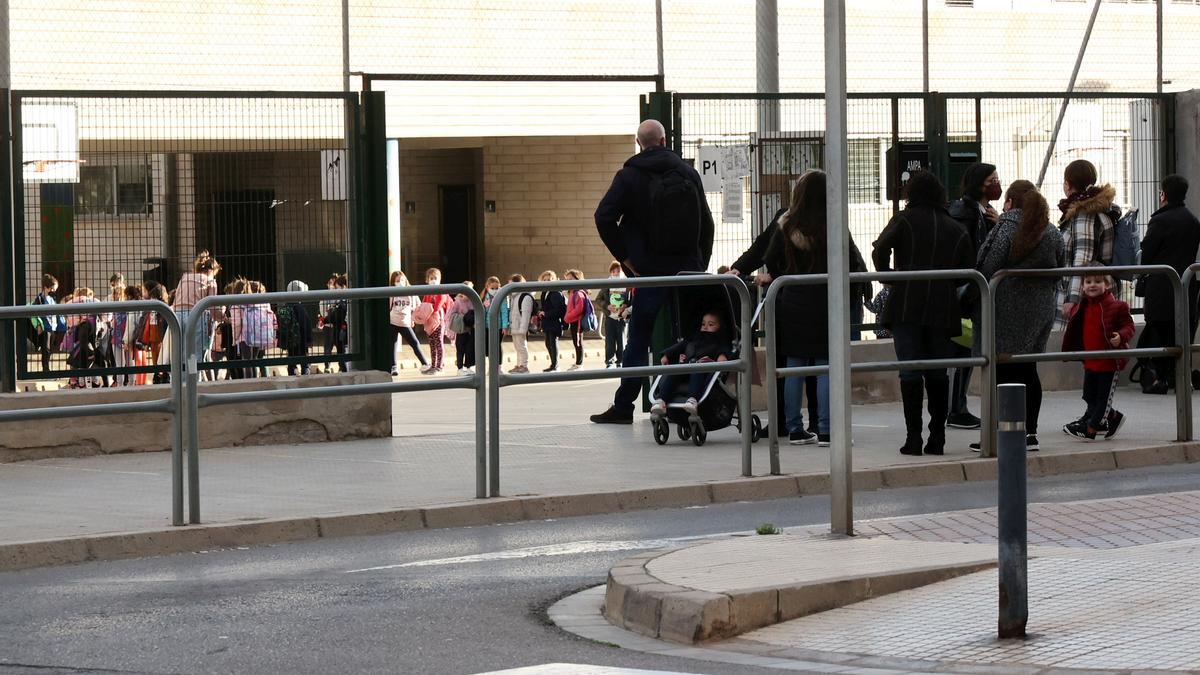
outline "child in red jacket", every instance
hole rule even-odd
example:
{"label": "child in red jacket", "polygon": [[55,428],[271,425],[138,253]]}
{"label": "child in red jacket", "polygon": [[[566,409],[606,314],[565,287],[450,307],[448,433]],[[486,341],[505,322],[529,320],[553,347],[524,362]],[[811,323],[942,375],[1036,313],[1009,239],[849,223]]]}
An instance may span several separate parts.
{"label": "child in red jacket", "polygon": [[[1082,299],[1071,314],[1063,338],[1063,351],[1096,351],[1114,349],[1128,349],[1134,333],[1134,324],[1128,305],[1114,297],[1111,291],[1112,281],[1109,276],[1099,273],[1082,279]],[[1064,432],[1075,437],[1091,440],[1102,430],[1106,439],[1112,437],[1124,422],[1124,415],[1111,407],[1117,375],[1125,366],[1125,359],[1086,359],[1084,363],[1083,398],[1088,405],[1084,417],[1064,426]]]}

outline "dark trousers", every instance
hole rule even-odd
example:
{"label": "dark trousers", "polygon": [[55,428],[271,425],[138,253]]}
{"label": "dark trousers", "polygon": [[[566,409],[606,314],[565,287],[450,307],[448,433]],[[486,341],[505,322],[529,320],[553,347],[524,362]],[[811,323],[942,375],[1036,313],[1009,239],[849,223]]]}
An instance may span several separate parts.
{"label": "dark trousers", "polygon": [[[308,344],[301,344],[286,347],[286,353],[288,357],[308,357]],[[287,368],[289,376],[294,376],[298,374],[306,375],[310,374],[310,364],[305,363],[303,364],[289,364]]]}
{"label": "dark trousers", "polygon": [[[647,365],[650,344],[658,314],[667,297],[665,289],[657,288],[642,288],[637,290],[632,301],[631,315],[625,349],[621,362],[623,367],[641,367]],[[614,396],[614,411],[620,414],[632,414],[636,400],[643,384],[644,377],[623,378]]]}
{"label": "dark trousers", "polygon": [[455,334],[456,360],[456,367],[460,369],[474,367],[475,363],[474,342],[474,336],[472,332]]}
{"label": "dark trousers", "polygon": [[1106,417],[1111,403],[1115,378],[1116,373],[1085,370],[1083,388],[1083,399],[1087,404],[1086,418],[1088,426],[1092,429],[1099,429]]}
{"label": "dark trousers", "polygon": [[613,364],[620,365],[625,343],[625,322],[606,316],[604,320],[605,338],[605,361],[606,365]]}
{"label": "dark trousers", "polygon": [[393,357],[392,366],[396,367],[395,352],[395,343],[398,338],[402,338],[407,345],[412,348],[419,362],[424,366],[428,366],[428,362],[424,354],[419,341],[413,328],[409,327],[400,327],[389,324],[390,343],[393,347]]}
{"label": "dark trousers", "polygon": [[570,324],[570,331],[575,353],[575,365],[582,365],[583,361],[583,333],[581,323],[578,322]]}
{"label": "dark trousers", "polygon": [[36,346],[41,358],[42,371],[47,373],[50,369],[50,363],[52,351],[52,345],[53,331],[44,330],[38,334]]}
{"label": "dark trousers", "polygon": [[[949,354],[951,343],[942,330],[914,323],[894,323],[891,328],[897,360],[906,361],[949,358]],[[923,370],[905,370],[900,372],[900,379],[910,381],[947,379],[947,371],[943,368]]]}
{"label": "dark trousers", "polygon": [[[327,357],[336,351],[339,354],[345,356],[347,349],[345,334],[345,330],[339,330],[327,324],[324,330],[324,353]],[[339,360],[339,364],[340,372],[348,372],[348,365],[345,360]],[[332,368],[327,363],[326,368]]]}
{"label": "dark trousers", "polygon": [[557,333],[546,332],[544,336],[544,343],[549,355],[549,368],[553,369],[557,368],[558,362],[558,342],[560,335]]}
{"label": "dark trousers", "polygon": [[1026,433],[1031,435],[1037,433],[1038,423],[1043,394],[1036,363],[1002,363],[997,365],[997,383],[1002,384],[1021,384],[1026,386],[1025,398],[1026,404]]}
{"label": "dark trousers", "polygon": [[[1177,342],[1175,338],[1173,321],[1147,321],[1137,343],[1137,348],[1149,348],[1174,346]],[[1176,368],[1176,359],[1169,357],[1157,357],[1155,358],[1147,359],[1154,371],[1156,380],[1161,381],[1173,386]]]}
{"label": "dark trousers", "polygon": [[665,400],[669,400],[678,382],[683,378],[687,378],[688,386],[688,396],[697,400],[701,399],[708,384],[712,378],[713,373],[695,373],[688,375],[669,375],[661,377],[656,396]]}

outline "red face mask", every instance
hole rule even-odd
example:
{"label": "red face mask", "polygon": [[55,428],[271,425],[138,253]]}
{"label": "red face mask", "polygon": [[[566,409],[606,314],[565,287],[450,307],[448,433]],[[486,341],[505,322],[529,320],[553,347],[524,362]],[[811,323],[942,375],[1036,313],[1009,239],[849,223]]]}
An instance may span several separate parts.
{"label": "red face mask", "polygon": [[990,201],[999,199],[1002,195],[1002,190],[999,182],[985,184],[984,195],[988,201]]}

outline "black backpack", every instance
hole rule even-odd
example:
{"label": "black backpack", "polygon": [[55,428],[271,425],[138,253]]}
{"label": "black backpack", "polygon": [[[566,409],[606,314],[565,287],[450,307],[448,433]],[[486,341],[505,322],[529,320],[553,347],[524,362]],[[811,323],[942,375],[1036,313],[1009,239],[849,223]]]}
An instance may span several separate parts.
{"label": "black backpack", "polygon": [[702,213],[701,202],[704,197],[699,188],[681,165],[660,173],[651,174],[650,195],[651,221],[648,228],[649,246],[651,253],[673,255],[695,254],[699,249]]}

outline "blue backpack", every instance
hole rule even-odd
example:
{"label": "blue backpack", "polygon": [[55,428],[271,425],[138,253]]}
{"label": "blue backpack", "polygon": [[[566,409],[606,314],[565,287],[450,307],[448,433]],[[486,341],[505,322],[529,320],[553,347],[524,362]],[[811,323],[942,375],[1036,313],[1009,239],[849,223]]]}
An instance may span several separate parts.
{"label": "blue backpack", "polygon": [[[1131,266],[1137,264],[1140,247],[1140,236],[1137,218],[1140,211],[1135,208],[1131,208],[1113,223],[1113,252],[1110,260],[1098,260],[1104,264],[1111,266]],[[1101,242],[1102,222],[1098,214],[1095,219],[1096,223],[1096,243]],[[1129,281],[1137,275],[1130,273],[1113,274],[1112,276]]]}
{"label": "blue backpack", "polygon": [[595,312],[594,306],[590,298],[587,298],[584,303],[583,315],[581,321],[581,327],[582,331],[596,331],[598,328],[598,321]]}

